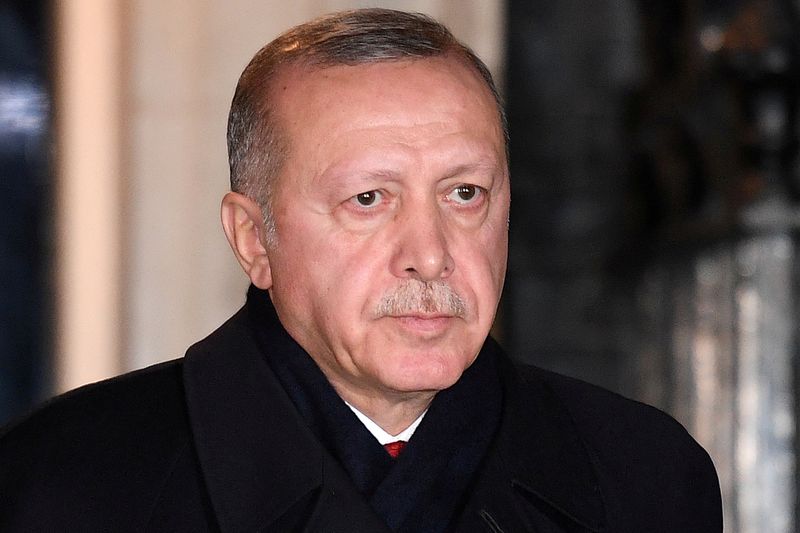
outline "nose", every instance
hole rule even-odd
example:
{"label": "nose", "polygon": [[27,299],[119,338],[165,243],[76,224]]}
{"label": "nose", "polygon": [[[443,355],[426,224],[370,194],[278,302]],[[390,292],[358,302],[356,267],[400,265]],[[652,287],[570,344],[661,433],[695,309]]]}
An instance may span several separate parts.
{"label": "nose", "polygon": [[450,276],[455,268],[455,264],[449,249],[445,222],[437,207],[432,205],[429,205],[415,209],[410,209],[402,216],[396,220],[395,227],[396,245],[391,267],[393,274],[400,278],[412,278],[422,281],[432,281],[442,279]]}

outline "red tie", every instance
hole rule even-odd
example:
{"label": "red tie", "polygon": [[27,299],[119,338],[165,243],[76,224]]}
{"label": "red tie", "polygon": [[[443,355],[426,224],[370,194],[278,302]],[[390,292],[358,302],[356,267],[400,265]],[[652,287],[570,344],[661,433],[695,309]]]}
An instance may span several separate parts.
{"label": "red tie", "polygon": [[406,445],[406,441],[394,441],[396,442],[391,442],[383,445],[388,454],[393,458],[397,458],[403,450]]}

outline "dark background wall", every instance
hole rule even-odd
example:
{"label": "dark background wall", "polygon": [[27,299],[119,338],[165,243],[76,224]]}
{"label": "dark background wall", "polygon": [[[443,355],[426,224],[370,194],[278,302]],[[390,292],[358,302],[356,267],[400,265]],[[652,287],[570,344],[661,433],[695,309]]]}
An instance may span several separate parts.
{"label": "dark background wall", "polygon": [[49,164],[50,92],[48,79],[50,46],[45,2],[29,0],[5,0],[0,5],[0,211],[2,219],[0,226],[0,424],[26,410],[48,392],[46,379],[52,330],[49,311],[54,303],[50,289],[50,274],[52,235],[50,222],[52,182]]}
{"label": "dark background wall", "polygon": [[505,343],[541,364],[629,393],[635,387],[625,369],[641,325],[637,300],[646,272],[662,264],[691,260],[702,250],[752,231],[745,211],[771,194],[794,203],[798,189],[797,139],[798,39],[797,7],[792,2],[736,1],[582,1],[538,2],[511,0],[508,15],[507,107],[510,119],[513,192],[510,271],[503,305]]}
{"label": "dark background wall", "polygon": [[546,2],[511,1],[508,18],[507,104],[511,130],[512,202],[510,268],[503,308],[506,340],[516,354],[524,354],[540,364],[581,376],[591,376],[593,381],[618,389],[616,363],[618,355],[613,336],[617,306],[612,268],[626,242],[626,195],[631,188],[629,142],[625,127],[626,99],[641,82],[643,61],[640,45],[640,19],[632,2],[603,1],[591,3],[591,11],[580,1]]}

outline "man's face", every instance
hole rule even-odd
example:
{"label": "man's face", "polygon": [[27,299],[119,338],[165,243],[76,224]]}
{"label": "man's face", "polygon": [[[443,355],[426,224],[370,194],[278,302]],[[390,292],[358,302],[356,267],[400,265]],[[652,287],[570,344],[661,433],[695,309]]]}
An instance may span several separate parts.
{"label": "man's face", "polygon": [[502,132],[492,95],[473,71],[452,58],[439,58],[336,67],[314,70],[291,66],[274,82],[271,102],[289,142],[289,154],[274,189],[273,206],[277,243],[267,251],[272,276],[271,297],[284,327],[315,360],[344,399],[440,390],[451,386],[476,357],[493,322],[506,271],[509,182]]}

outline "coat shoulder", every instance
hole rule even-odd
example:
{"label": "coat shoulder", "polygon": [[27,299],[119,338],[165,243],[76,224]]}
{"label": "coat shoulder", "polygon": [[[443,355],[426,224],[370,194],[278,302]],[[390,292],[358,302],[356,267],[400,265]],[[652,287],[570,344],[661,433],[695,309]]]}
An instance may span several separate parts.
{"label": "coat shoulder", "polygon": [[93,439],[100,439],[108,443],[121,432],[140,433],[159,426],[162,430],[185,417],[182,377],[182,359],[176,359],[78,388],[53,398],[19,421],[10,423],[0,434],[1,451],[14,444],[24,444],[35,447],[40,440],[55,440],[47,436],[58,436],[60,446],[68,445],[88,444]]}
{"label": "coat shoulder", "polygon": [[629,522],[623,530],[646,530],[645,522],[666,509],[680,510],[664,520],[664,524],[682,531],[722,531],[719,480],[710,456],[678,421],[661,410],[582,381],[534,367],[520,366],[518,370],[525,387],[546,387],[549,392],[565,409],[595,468],[609,513]]}
{"label": "coat shoulder", "polygon": [[[52,399],[26,418],[6,428],[0,437],[0,493],[12,496],[0,505],[0,525],[14,531],[14,524],[37,524],[43,527],[54,526],[73,520],[103,517],[105,527],[113,523],[113,516],[130,518],[132,509],[137,509],[144,518],[174,465],[186,459],[181,457],[191,452],[189,423],[183,396],[182,361],[174,360],[80,388]],[[121,530],[129,529],[133,524],[119,524]]]}
{"label": "coat shoulder", "polygon": [[696,447],[695,441],[681,424],[668,414],[654,407],[581,380],[552,372],[536,367],[524,365],[518,367],[523,382],[530,386],[539,386],[543,383],[566,408],[580,430],[595,435],[602,436],[617,432],[623,432],[629,440],[636,441],[653,437],[660,439],[666,438],[670,444],[685,444]]}

